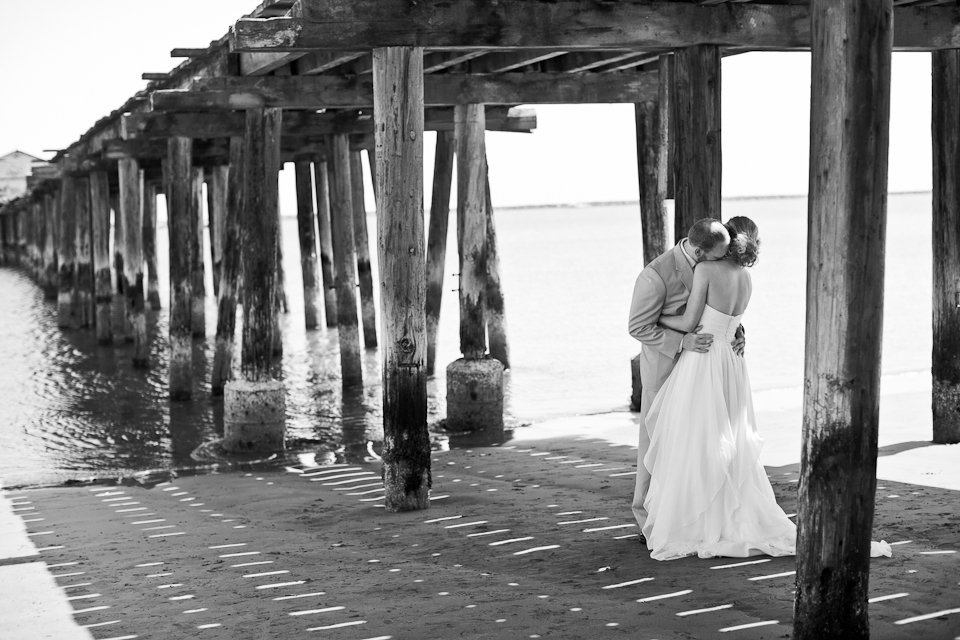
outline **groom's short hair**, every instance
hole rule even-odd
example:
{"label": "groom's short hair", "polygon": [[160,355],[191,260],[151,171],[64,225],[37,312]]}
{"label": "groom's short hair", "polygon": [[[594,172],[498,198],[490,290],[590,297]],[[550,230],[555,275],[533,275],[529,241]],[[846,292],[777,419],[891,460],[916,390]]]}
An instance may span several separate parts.
{"label": "groom's short hair", "polygon": [[688,241],[693,245],[701,249],[707,253],[723,242],[729,242],[729,234],[721,222],[714,218],[706,218],[696,221],[688,232]]}

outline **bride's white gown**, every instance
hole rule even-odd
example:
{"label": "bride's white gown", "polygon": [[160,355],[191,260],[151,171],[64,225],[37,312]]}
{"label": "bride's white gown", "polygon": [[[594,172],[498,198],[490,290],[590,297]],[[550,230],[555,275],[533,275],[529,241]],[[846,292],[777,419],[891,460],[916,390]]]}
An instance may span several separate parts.
{"label": "bride's white gown", "polygon": [[667,560],[695,554],[703,558],[718,556],[743,557],[762,553],[774,556],[795,554],[796,527],[779,506],[759,458],[763,442],[757,431],[745,359],[736,355],[730,345],[742,317],[726,315],[707,305],[701,318],[702,331],[715,337],[708,353],[682,352],[672,373],[655,398],[645,423],[652,439],[644,463],[652,477],[645,504],[649,515],[643,530],[654,559]]}

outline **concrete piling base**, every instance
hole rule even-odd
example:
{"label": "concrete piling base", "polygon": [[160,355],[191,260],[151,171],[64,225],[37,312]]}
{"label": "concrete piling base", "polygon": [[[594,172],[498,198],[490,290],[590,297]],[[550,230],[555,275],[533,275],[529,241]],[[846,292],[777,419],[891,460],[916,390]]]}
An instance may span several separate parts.
{"label": "concrete piling base", "polygon": [[447,389],[447,410],[446,429],[460,431],[503,427],[503,365],[493,358],[475,359],[461,358],[450,364],[446,369]]}
{"label": "concrete piling base", "polygon": [[243,380],[235,380],[227,383],[224,388],[224,429],[223,448],[230,452],[275,451],[284,450],[285,420],[285,397],[283,385],[280,381],[251,382]]}

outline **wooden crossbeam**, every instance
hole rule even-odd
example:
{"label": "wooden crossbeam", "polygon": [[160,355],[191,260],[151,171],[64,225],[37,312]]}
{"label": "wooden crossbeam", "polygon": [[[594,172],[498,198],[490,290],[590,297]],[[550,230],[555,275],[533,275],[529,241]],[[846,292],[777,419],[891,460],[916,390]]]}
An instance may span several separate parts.
{"label": "wooden crossbeam", "polygon": [[303,53],[287,53],[258,52],[254,53],[242,53],[239,57],[240,74],[253,76],[264,75],[288,64],[304,55]]}
{"label": "wooden crossbeam", "polygon": [[[165,72],[158,73],[150,72],[146,72],[141,74],[142,80],[153,81],[161,81],[169,79],[169,73]],[[255,55],[254,53],[249,55]]]}
{"label": "wooden crossbeam", "polygon": [[[424,80],[426,106],[446,106],[475,103],[502,105],[557,103],[573,104],[594,103],[632,103],[649,99],[657,93],[657,80],[654,74],[600,74],[525,73],[500,75],[430,74]],[[156,91],[151,94],[151,104],[154,111],[195,111],[225,109],[243,109],[270,106],[288,109],[355,108],[371,108],[373,99],[373,85],[371,76],[321,76],[310,77],[213,78],[196,81],[192,91]]]}
{"label": "wooden crossbeam", "polygon": [[482,51],[473,51],[460,54],[440,53],[434,54],[439,59],[431,59],[430,65],[425,63],[424,74],[433,73],[479,57],[484,55],[488,52]]}
{"label": "wooden crossbeam", "polygon": [[[135,158],[142,161],[161,160],[165,157],[167,148],[167,139],[148,139],[118,140],[107,142],[102,152],[102,160],[107,161],[114,161],[126,158]],[[293,138],[283,138],[281,145],[281,154],[286,161],[307,157],[323,157],[327,152],[327,144],[325,136],[305,136]],[[194,166],[213,166],[226,163],[229,158],[229,139],[217,139],[215,140],[194,140],[192,155]],[[354,134],[349,136],[351,150],[363,150],[373,147],[374,139],[372,134]]]}
{"label": "wooden crossbeam", "polygon": [[566,73],[575,73],[588,71],[614,63],[632,59],[642,56],[646,56],[647,52],[637,52],[633,51],[613,55],[605,53],[587,53],[575,54],[581,57],[571,66],[562,70]]}
{"label": "wooden crossbeam", "polygon": [[564,55],[567,51],[551,51],[545,52],[540,51],[536,52],[517,52],[497,53],[488,55],[471,68],[472,72],[491,73],[501,73],[513,71],[532,64]]}
{"label": "wooden crossbeam", "polygon": [[[244,128],[244,113],[237,111],[224,112],[143,112],[123,115],[123,125],[127,139],[156,139],[172,137],[209,138],[223,138],[242,135]],[[318,113],[302,111],[286,111],[283,116],[281,131],[284,137],[311,136],[339,133],[373,133],[373,118],[370,113],[348,112],[336,112]],[[496,131],[530,132],[536,128],[537,123],[535,110],[528,108],[493,106],[487,108],[487,129]],[[453,130],[453,107],[439,107],[425,110],[425,130]]]}
{"label": "wooden crossbeam", "polygon": [[[375,47],[412,45],[451,50],[508,50],[512,49],[581,50],[612,48],[677,48],[703,44],[746,47],[756,50],[810,49],[810,7],[803,5],[778,5],[735,3],[707,6],[684,2],[641,2],[587,3],[577,0],[557,0],[553,2],[516,2],[480,3],[470,0],[411,3],[407,0],[302,0],[289,18],[239,19],[231,35],[231,47],[237,51],[295,51],[367,49]],[[907,6],[894,9],[894,48],[898,50],[931,50],[960,48],[960,7],[919,7]]]}
{"label": "wooden crossbeam", "polygon": [[366,52],[333,52],[320,51],[309,53],[303,57],[295,61],[292,66],[295,71],[294,75],[313,75],[325,72],[352,61],[362,56]]}

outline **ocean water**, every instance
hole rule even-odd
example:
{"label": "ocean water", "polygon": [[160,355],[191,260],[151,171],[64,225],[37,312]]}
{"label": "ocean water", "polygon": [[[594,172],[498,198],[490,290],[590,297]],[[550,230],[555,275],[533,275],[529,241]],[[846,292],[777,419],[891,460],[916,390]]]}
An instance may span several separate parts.
{"label": "ocean water", "polygon": [[[167,309],[150,315],[151,370],[132,370],[130,345],[99,347],[91,331],[61,331],[56,327],[55,308],[21,270],[0,267],[0,401],[0,477],[6,485],[34,484],[207,464],[193,452],[222,433],[222,402],[209,396],[209,380],[216,310],[208,265],[207,339],[195,342],[195,400],[171,403],[167,398]],[[512,367],[506,377],[508,425],[518,428],[552,418],[626,410],[630,391],[630,360],[641,346],[625,332],[633,282],[643,265],[638,205],[637,204],[497,210],[496,214]],[[744,214],[757,221],[762,241],[761,259],[753,269],[754,295],[743,322],[747,329],[747,355],[758,411],[798,407],[802,400],[805,310],[806,198],[724,200],[723,218]],[[282,375],[287,392],[288,437],[293,449],[364,455],[382,441],[379,358],[375,349],[364,353],[364,389],[344,396],[340,386],[338,344],[336,330],[305,331],[296,219],[282,217],[286,290],[291,311],[281,318],[284,344]],[[931,202],[929,193],[893,195],[889,199],[882,373],[886,388],[895,388],[900,380],[929,379],[931,348]],[[458,357],[455,232],[451,224],[438,349],[438,375],[429,382],[429,420],[434,424],[444,416],[444,367]],[[158,232],[161,276],[167,272],[166,228]],[[376,254],[376,217],[368,216],[372,255]],[[170,294],[164,276],[160,292],[165,308]],[[444,446],[445,435],[435,433],[436,446]]]}

